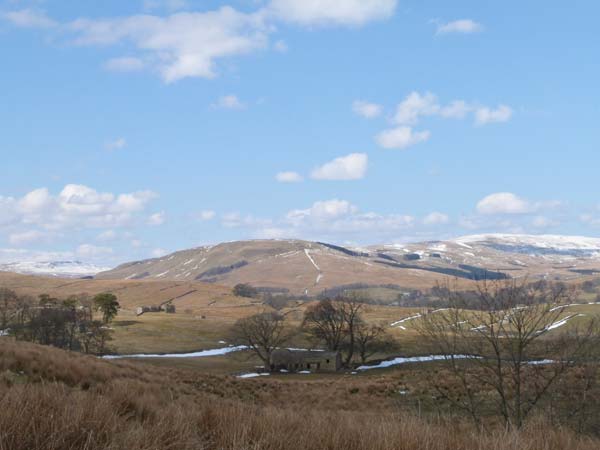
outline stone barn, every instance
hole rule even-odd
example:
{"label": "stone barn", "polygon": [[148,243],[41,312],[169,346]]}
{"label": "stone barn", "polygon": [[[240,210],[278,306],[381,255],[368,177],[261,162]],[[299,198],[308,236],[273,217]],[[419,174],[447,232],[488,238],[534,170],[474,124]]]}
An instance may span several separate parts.
{"label": "stone barn", "polygon": [[315,372],[335,372],[341,369],[341,357],[339,352],[318,351],[308,350],[300,350],[278,349],[271,354],[270,368],[272,372],[278,372],[282,370],[290,372],[308,371]]}

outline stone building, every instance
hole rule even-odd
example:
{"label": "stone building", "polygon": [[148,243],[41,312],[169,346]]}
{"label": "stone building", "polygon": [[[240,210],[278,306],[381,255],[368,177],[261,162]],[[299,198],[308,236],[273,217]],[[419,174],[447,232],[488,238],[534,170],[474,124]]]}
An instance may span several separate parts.
{"label": "stone building", "polygon": [[308,371],[315,372],[335,372],[341,369],[341,357],[339,352],[320,351],[308,350],[299,350],[279,349],[274,351],[271,355],[270,367],[272,372],[278,372],[282,370],[290,372]]}

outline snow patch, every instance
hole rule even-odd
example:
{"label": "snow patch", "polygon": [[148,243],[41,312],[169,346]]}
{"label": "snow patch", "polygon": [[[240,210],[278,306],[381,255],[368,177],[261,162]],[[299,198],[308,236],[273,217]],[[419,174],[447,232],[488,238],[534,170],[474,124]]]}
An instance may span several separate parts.
{"label": "snow patch", "polygon": [[356,369],[361,371],[375,369],[385,368],[393,366],[407,363],[424,362],[428,362],[442,360],[447,360],[452,358],[457,359],[461,359],[476,358],[475,356],[463,355],[431,355],[427,356],[407,357],[399,357],[391,360],[383,361],[376,365],[366,365],[360,366]]}
{"label": "snow patch", "polygon": [[196,352],[188,353],[160,354],[143,354],[121,355],[106,355],[101,358],[105,359],[113,359],[136,358],[193,358],[198,357],[221,356],[229,353],[246,350],[249,347],[243,346],[237,346],[233,347],[229,347],[206,350]]}
{"label": "snow patch", "polygon": [[264,376],[268,376],[271,374],[267,373],[246,373],[248,374],[243,374],[236,377],[238,378],[245,379],[250,378],[254,378]]}
{"label": "snow patch", "polygon": [[[392,323],[390,326],[393,327],[397,326],[405,322],[416,319],[422,317],[422,315],[420,314],[416,314],[416,315],[408,317]],[[406,329],[407,328],[401,327],[402,329]]]}

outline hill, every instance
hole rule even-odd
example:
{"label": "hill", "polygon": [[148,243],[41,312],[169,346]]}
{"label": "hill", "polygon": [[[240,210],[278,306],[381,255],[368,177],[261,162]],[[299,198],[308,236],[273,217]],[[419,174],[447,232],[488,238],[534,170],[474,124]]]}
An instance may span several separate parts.
{"label": "hill", "polygon": [[103,292],[115,293],[118,297],[122,308],[132,311],[139,306],[147,305],[151,306],[173,301],[179,311],[188,310],[195,311],[210,307],[214,309],[234,307],[251,307],[255,302],[249,299],[236,297],[232,294],[230,288],[214,284],[183,281],[177,282],[166,280],[116,280],[64,279],[0,272],[0,286],[13,290],[20,294],[36,296],[46,294],[60,298],[65,298],[72,295],[86,294],[93,295]]}
{"label": "hill", "polygon": [[526,276],[532,279],[553,279],[569,281],[600,273],[600,239],[558,236],[503,235],[501,234],[468,236],[446,241],[435,241],[397,245],[379,245],[362,248],[344,247],[325,243],[296,240],[263,240],[231,242],[181,251],[159,258],[127,263],[109,271],[98,273],[97,279],[198,281],[233,286],[238,283],[247,283],[277,292],[314,295],[328,289],[350,284],[364,284],[372,286],[391,284],[410,289],[428,288],[451,277],[468,286],[471,281],[481,279],[500,279]]}

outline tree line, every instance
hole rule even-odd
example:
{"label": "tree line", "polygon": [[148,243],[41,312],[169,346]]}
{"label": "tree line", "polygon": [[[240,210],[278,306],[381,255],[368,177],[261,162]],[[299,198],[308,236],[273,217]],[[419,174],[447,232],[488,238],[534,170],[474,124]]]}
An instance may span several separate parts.
{"label": "tree line", "polygon": [[[107,352],[108,343],[111,339],[109,324],[118,313],[119,305],[116,295],[109,293],[102,293],[92,297],[86,294],[75,295],[64,299],[56,298],[46,294],[35,297],[24,295],[19,295],[14,291],[4,288],[0,288],[0,331],[2,335],[9,335],[20,341],[24,341],[92,354],[103,354]],[[103,319],[97,320],[94,316],[94,312],[98,312]]]}

